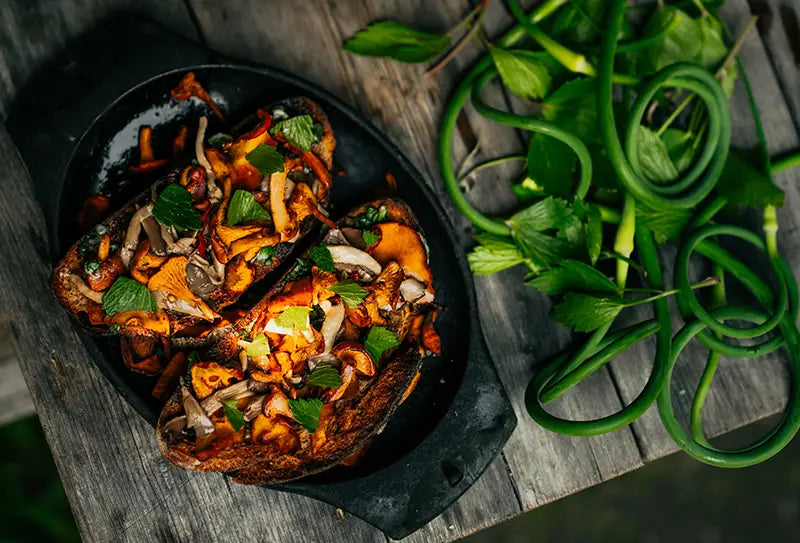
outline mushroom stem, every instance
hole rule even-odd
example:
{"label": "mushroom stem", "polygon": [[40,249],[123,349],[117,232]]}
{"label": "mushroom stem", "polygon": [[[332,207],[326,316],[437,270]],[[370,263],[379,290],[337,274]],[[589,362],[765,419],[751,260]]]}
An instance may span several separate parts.
{"label": "mushroom stem", "polygon": [[198,132],[195,142],[195,153],[197,161],[205,170],[207,188],[209,200],[212,205],[221,200],[223,195],[221,190],[217,185],[215,176],[212,167],[205,154],[203,144],[208,123],[207,118],[203,115],[199,120]]}

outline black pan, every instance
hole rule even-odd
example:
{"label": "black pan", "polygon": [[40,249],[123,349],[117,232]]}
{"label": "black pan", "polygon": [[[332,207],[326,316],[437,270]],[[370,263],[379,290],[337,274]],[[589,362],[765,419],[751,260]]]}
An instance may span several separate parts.
{"label": "black pan", "polygon": [[[348,106],[320,88],[275,68],[231,63],[145,19],[129,18],[104,24],[104,29],[88,36],[43,71],[47,86],[34,79],[11,115],[8,126],[28,166],[48,222],[52,261],[56,261],[80,235],[75,217],[86,195],[98,191],[112,197],[112,210],[149,185],[154,178],[130,174],[126,168],[135,160],[138,130],[143,124],[153,127],[155,154],[165,153],[182,123],[194,128],[200,114],[209,114],[200,102],[171,100],[168,91],[191,69],[233,123],[262,106],[288,96],[304,95],[318,101],[329,117],[338,141],[334,162],[347,173],[335,180],[332,196],[333,216],[373,197],[385,184],[386,171],[397,177],[398,196],[408,202],[421,223],[429,245],[437,300],[447,308],[436,322],[442,341],[442,356],[425,359],[420,383],[356,468],[338,468],[275,488],[318,498],[361,517],[394,538],[404,537],[443,511],[475,481],[501,449],[517,422],[493,367],[480,328],[471,277],[451,223],[420,174],[391,142]],[[155,422],[160,406],[150,395],[153,381],[130,372],[122,363],[117,341],[81,334],[97,365],[127,401],[149,422]]]}

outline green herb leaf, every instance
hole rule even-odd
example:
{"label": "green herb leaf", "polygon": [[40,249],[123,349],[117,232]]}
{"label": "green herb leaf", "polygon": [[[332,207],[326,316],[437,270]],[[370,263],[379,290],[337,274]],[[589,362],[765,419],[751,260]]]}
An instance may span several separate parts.
{"label": "green herb leaf", "polygon": [[653,208],[641,202],[637,202],[636,207],[636,221],[646,227],[653,233],[656,243],[661,244],[669,240],[673,240],[678,238],[691,219],[691,210],[675,209]]}
{"label": "green herb leaf", "polygon": [[535,60],[496,46],[490,46],[490,53],[504,84],[508,87],[510,91],[526,99],[537,100],[548,94],[551,82],[551,77],[545,65]]}
{"label": "green herb leaf", "polygon": [[379,363],[382,356],[386,351],[394,348],[400,345],[400,342],[395,334],[387,328],[378,326],[371,327],[366,340],[364,346],[367,351],[372,357],[376,364]]}
{"label": "green herb leaf", "polygon": [[348,218],[348,223],[360,229],[365,230],[372,228],[377,224],[384,220],[388,211],[385,205],[378,208],[370,206],[361,213],[354,217]]}
{"label": "green herb leaf", "polygon": [[567,292],[564,296],[563,301],[555,306],[553,313],[555,319],[563,325],[573,328],[576,332],[589,332],[597,329],[613,321],[625,306],[624,302],[619,299],[593,296],[574,292]]}
{"label": "green herb leaf", "polygon": [[282,172],[284,168],[284,159],[280,152],[274,147],[267,145],[263,143],[259,143],[257,147],[250,152],[246,156],[247,161],[258,170],[264,177],[275,173]]}
{"label": "green herb leaf", "polygon": [[556,139],[537,132],[531,135],[529,144],[527,165],[529,177],[549,195],[567,198],[573,193],[573,173],[577,161],[577,157],[570,147]]}
{"label": "green herb leaf", "polygon": [[321,331],[322,325],[326,317],[324,310],[318,305],[314,305],[309,315],[309,320],[312,327],[318,331]]}
{"label": "green herb leaf", "polygon": [[297,399],[288,399],[289,405],[295,420],[308,431],[313,433],[318,428],[320,415],[323,404],[322,400],[315,398],[312,399],[301,398]]}
{"label": "green herb leaf", "polygon": [[595,78],[574,79],[565,83],[547,97],[542,104],[542,114],[543,118],[573,133],[585,141],[599,141],[596,87]]}
{"label": "green herb leaf", "polygon": [[119,333],[121,329],[121,325],[117,323],[110,325],[108,331],[113,334],[117,334]]}
{"label": "green herb leaf", "polygon": [[559,12],[553,24],[553,34],[565,37],[567,42],[580,43],[588,43],[599,37],[604,23],[607,4],[606,0],[570,0]]}
{"label": "green herb leaf", "polygon": [[474,237],[479,244],[467,256],[468,263],[473,273],[477,275],[485,275],[498,272],[524,262],[524,257],[518,248],[506,238],[484,233]]}
{"label": "green herb leaf", "polygon": [[596,206],[591,206],[587,213],[586,232],[585,234],[587,250],[591,264],[594,266],[598,260],[602,247],[603,227],[600,213]]}
{"label": "green herb leaf", "polygon": [[253,339],[250,345],[247,346],[246,350],[246,354],[251,357],[267,356],[271,351],[268,339],[265,333],[261,333]]}
{"label": "green herb leaf", "polygon": [[259,203],[255,199],[252,193],[244,190],[236,190],[233,195],[227,209],[227,226],[235,226],[251,220],[270,220],[272,215]]}
{"label": "green herb leaf", "polygon": [[680,173],[686,170],[691,164],[694,157],[694,150],[692,146],[693,140],[685,131],[673,128],[667,128],[661,136],[667,150],[670,159]]}
{"label": "green herb leaf", "polygon": [[451,40],[448,35],[428,33],[391,20],[372,24],[345,42],[343,48],[347,51],[359,55],[390,58],[407,63],[422,63],[442,53],[450,44]]}
{"label": "green herb leaf", "polygon": [[98,260],[89,260],[84,263],[84,271],[88,274],[94,274],[98,272],[102,263]]}
{"label": "green herb leaf", "polygon": [[169,185],[162,191],[153,207],[152,214],[156,221],[167,227],[173,226],[179,230],[198,230],[203,226],[193,206],[193,199],[188,190],[178,184],[173,183]]}
{"label": "green herb leaf", "polygon": [[143,285],[137,281],[126,277],[118,277],[103,297],[102,302],[102,308],[106,315],[111,316],[117,313],[129,311],[138,311],[157,312],[158,308],[156,301],[151,292]]}
{"label": "green herb leaf", "polygon": [[329,272],[334,272],[335,270],[334,263],[330,252],[326,245],[322,244],[310,248],[309,256],[320,269]]}
{"label": "green herb leaf", "polygon": [[521,202],[527,203],[545,196],[545,195],[542,189],[534,180],[529,177],[525,177],[521,182],[511,185],[511,189]]}
{"label": "green herb leaf", "polygon": [[363,230],[362,233],[362,237],[367,247],[371,246],[378,242],[381,238],[381,236],[375,233],[370,230]]}
{"label": "green herb leaf", "polygon": [[525,282],[543,293],[552,296],[560,295],[567,291],[572,290],[591,292],[600,292],[612,294],[617,294],[617,286],[606,276],[595,268],[575,260],[565,259],[559,266],[543,272],[539,275]]}
{"label": "green herb leaf", "polygon": [[671,160],[665,144],[655,132],[644,126],[639,125],[638,155],[640,166],[643,174],[653,182],[665,182],[673,180],[677,178],[679,174],[675,166]]}
{"label": "green herb leaf", "polygon": [[343,384],[339,372],[331,366],[326,364],[319,364],[306,376],[306,382],[311,385],[331,388],[340,386]]}
{"label": "green herb leaf", "polygon": [[273,262],[272,261],[276,254],[276,249],[273,247],[262,247],[253,259],[253,263],[254,262],[261,264],[265,266],[271,266]]}
{"label": "green herb leaf", "polygon": [[238,409],[236,400],[221,400],[223,411],[226,417],[235,431],[238,432],[244,425],[244,414]]}
{"label": "green herb leaf", "polygon": [[347,279],[328,287],[328,289],[340,296],[348,308],[352,308],[357,306],[361,303],[367,295],[367,291],[360,287],[354,280]]}
{"label": "green herb leaf", "polygon": [[301,115],[278,122],[270,130],[271,135],[277,135],[282,134],[285,139],[290,142],[305,150],[310,150],[313,144],[317,142],[319,138],[314,128],[314,124],[310,115]]}
{"label": "green herb leaf", "polygon": [[654,72],[674,63],[684,61],[692,61],[700,55],[703,44],[702,30],[698,22],[682,11],[672,6],[665,6],[654,11],[644,28],[643,35],[647,36],[654,35],[673,24],[673,17],[679,21],[657,42],[642,49],[646,65]]}
{"label": "green herb leaf", "polygon": [[219,150],[223,149],[226,144],[232,143],[233,139],[231,135],[224,133],[216,133],[208,138],[208,145]]}
{"label": "green herb leaf", "polygon": [[294,281],[303,277],[309,274],[311,270],[311,265],[309,261],[301,258],[298,258],[292,270],[288,273],[286,277],[286,281]]}
{"label": "green herb leaf", "polygon": [[701,17],[697,22],[701,37],[701,46],[700,51],[694,60],[702,66],[710,70],[716,70],[728,53],[728,48],[725,44],[721,25],[719,21],[713,17]]}
{"label": "green herb leaf", "polygon": [[[511,229],[515,241],[526,258],[526,263],[532,271],[536,272],[555,264],[560,260],[567,257],[584,243],[582,223],[568,203],[563,200],[549,197],[513,215],[507,222]],[[551,235],[547,231],[555,231],[555,236]]]}
{"label": "green herb leaf", "polygon": [[281,313],[275,320],[276,325],[283,328],[298,330],[304,330],[308,328],[309,324],[309,314],[312,308],[304,306],[290,306]]}
{"label": "green herb leaf", "polygon": [[769,205],[779,207],[784,205],[785,195],[783,191],[772,182],[768,175],[753,165],[757,159],[758,151],[740,151],[731,149],[726,163],[715,190],[718,194],[726,198],[730,203],[743,205],[758,208]]}

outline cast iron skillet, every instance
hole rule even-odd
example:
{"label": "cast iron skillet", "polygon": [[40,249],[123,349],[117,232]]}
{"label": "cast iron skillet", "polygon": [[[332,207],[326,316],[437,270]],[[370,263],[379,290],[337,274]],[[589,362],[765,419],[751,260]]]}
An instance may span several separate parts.
{"label": "cast iron skillet", "polygon": [[[185,72],[191,69],[233,123],[262,106],[285,97],[304,94],[319,102],[329,118],[338,141],[334,161],[346,174],[335,179],[332,197],[333,217],[373,197],[384,187],[387,170],[397,178],[398,196],[408,202],[420,222],[429,244],[437,301],[447,307],[436,322],[442,341],[442,356],[425,359],[420,382],[356,468],[338,468],[274,488],[315,497],[353,513],[398,539],[412,532],[443,511],[475,481],[501,449],[517,422],[493,367],[482,336],[471,278],[451,224],[427,184],[399,150],[349,107],[325,91],[275,68],[231,63],[145,19],[131,18],[104,24],[102,29],[74,45],[23,92],[7,124],[28,166],[48,222],[52,261],[56,261],[79,236],[76,215],[87,193],[101,192],[112,197],[112,210],[151,184],[153,177],[130,174],[126,167],[135,160],[138,130],[143,124],[153,127],[155,154],[166,154],[170,141],[183,123],[193,132],[201,113],[213,120],[208,135],[223,127],[198,101],[173,101],[168,94]],[[150,395],[153,381],[130,372],[121,361],[117,339],[95,338],[81,332],[96,364],[128,402],[149,422],[155,423],[160,406]]]}

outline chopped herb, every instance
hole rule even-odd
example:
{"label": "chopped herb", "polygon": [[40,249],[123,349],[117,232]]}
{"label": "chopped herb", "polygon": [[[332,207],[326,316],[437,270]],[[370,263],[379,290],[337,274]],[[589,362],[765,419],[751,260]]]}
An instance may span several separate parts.
{"label": "chopped herb", "polygon": [[246,156],[247,161],[253,166],[258,169],[263,176],[267,176],[273,173],[282,172],[284,168],[284,159],[280,152],[275,147],[269,146],[263,143],[259,143],[257,147],[250,152]]}
{"label": "chopped herb", "polygon": [[181,186],[173,183],[167,186],[160,194],[153,208],[152,213],[153,217],[162,225],[168,227],[174,226],[177,230],[198,230],[203,226],[197,213],[193,207],[193,199],[188,190]]}
{"label": "chopped herb", "polygon": [[309,385],[332,388],[340,386],[343,384],[339,372],[331,366],[326,364],[319,364],[306,377],[306,381]]}
{"label": "chopped herb", "polygon": [[294,266],[291,271],[287,274],[286,281],[294,281],[309,274],[311,270],[311,265],[309,261],[298,257]]}
{"label": "chopped herb", "polygon": [[384,206],[377,208],[369,206],[366,210],[354,217],[348,219],[348,222],[353,225],[362,230],[366,230],[372,228],[377,224],[384,220],[388,211],[386,207]]}
{"label": "chopped herb", "polygon": [[121,325],[116,323],[110,326],[108,330],[110,332],[114,334],[118,334],[119,333],[121,329]]}
{"label": "chopped herb", "polygon": [[390,58],[407,63],[422,63],[442,53],[450,44],[450,37],[445,34],[435,34],[422,31],[394,21],[384,21],[371,24],[344,43],[343,48],[347,51],[358,55]]}
{"label": "chopped herb", "polygon": [[276,325],[283,328],[298,330],[304,330],[308,328],[309,324],[309,315],[311,308],[303,306],[290,306],[281,313],[275,320]]}
{"label": "chopped herb", "polygon": [[369,332],[366,340],[364,346],[375,362],[379,363],[382,356],[386,351],[394,348],[400,345],[400,342],[395,334],[387,328],[378,326],[372,326]]}
{"label": "chopped herb", "polygon": [[131,311],[139,311],[156,312],[158,309],[156,301],[151,292],[143,285],[137,281],[126,277],[118,277],[108,291],[103,297],[102,302],[103,311],[109,316],[113,316],[117,313]]}
{"label": "chopped herb", "polygon": [[371,246],[378,242],[381,238],[381,236],[369,230],[362,231],[362,236],[363,240],[367,247]]}
{"label": "chopped herb", "polygon": [[244,414],[238,409],[236,400],[222,400],[221,402],[224,414],[235,431],[238,432],[244,425]]}
{"label": "chopped herb", "polygon": [[327,288],[340,296],[348,308],[352,308],[358,306],[364,300],[368,293],[353,280],[348,279],[339,282]]}
{"label": "chopped herb", "polygon": [[254,262],[261,264],[265,266],[271,266],[273,262],[273,258],[276,256],[276,251],[274,247],[262,247],[253,259],[253,263]]}
{"label": "chopped herb", "polygon": [[251,344],[247,346],[246,351],[247,355],[251,357],[266,356],[271,352],[267,336],[263,333],[252,340]]}
{"label": "chopped herb", "polygon": [[309,320],[312,327],[318,331],[321,331],[322,325],[326,317],[324,310],[318,305],[314,305],[309,315]]}
{"label": "chopped herb", "polygon": [[222,150],[227,144],[232,143],[233,139],[231,135],[223,133],[216,133],[208,138],[208,143],[210,146],[219,150]]}
{"label": "chopped herb", "polygon": [[323,404],[322,400],[316,398],[310,399],[301,398],[297,399],[289,399],[288,402],[294,419],[309,432],[314,432],[318,428],[320,415]]}
{"label": "chopped herb", "polygon": [[252,193],[244,190],[236,190],[232,197],[227,210],[227,222],[228,226],[235,226],[251,220],[271,220],[271,215],[261,204],[256,201]]}
{"label": "chopped herb", "polygon": [[88,274],[93,274],[98,272],[102,263],[98,260],[89,260],[84,263],[84,271]]}
{"label": "chopped herb", "polygon": [[310,248],[309,255],[311,259],[322,270],[329,272],[334,272],[335,270],[334,263],[330,252],[326,245],[322,244]]}
{"label": "chopped herb", "polygon": [[319,140],[315,133],[313,126],[313,120],[310,115],[301,115],[278,122],[270,129],[270,134],[275,135],[282,134],[285,139],[305,150],[310,150],[312,145]]}

